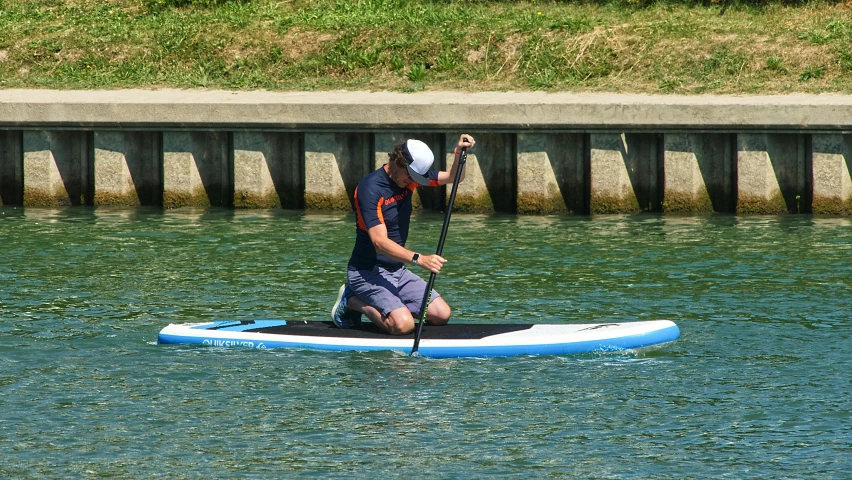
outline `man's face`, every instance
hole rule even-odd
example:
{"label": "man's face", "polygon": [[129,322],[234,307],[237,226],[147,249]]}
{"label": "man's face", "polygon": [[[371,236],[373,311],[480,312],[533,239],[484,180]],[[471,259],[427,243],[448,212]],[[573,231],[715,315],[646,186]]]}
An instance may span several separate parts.
{"label": "man's face", "polygon": [[410,184],[415,183],[409,174],[407,168],[403,167],[398,167],[394,162],[390,162],[389,174],[391,178],[399,187],[404,188],[408,187]]}

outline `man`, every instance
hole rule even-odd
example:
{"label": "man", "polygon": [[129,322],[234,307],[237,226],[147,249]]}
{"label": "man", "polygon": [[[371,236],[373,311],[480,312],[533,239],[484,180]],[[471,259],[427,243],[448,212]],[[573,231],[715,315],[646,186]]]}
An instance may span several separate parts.
{"label": "man", "polygon": [[[412,333],[415,327],[414,315],[419,318],[421,305],[427,285],[424,280],[406,268],[407,263],[438,274],[446,261],[442,256],[421,254],[405,248],[412,209],[411,196],[418,186],[442,186],[454,181],[461,148],[472,148],[475,142],[472,136],[463,133],[459,139],[454,163],[450,171],[430,171],[435,156],[423,141],[411,139],[393,148],[387,163],[361,180],[355,191],[355,203],[357,222],[355,245],[347,268],[347,283],[341,287],[332,311],[332,320],[338,328],[349,328],[361,325],[361,314],[366,315],[376,326],[393,335]],[[424,322],[430,325],[444,325],[450,320],[451,308],[433,289]]]}

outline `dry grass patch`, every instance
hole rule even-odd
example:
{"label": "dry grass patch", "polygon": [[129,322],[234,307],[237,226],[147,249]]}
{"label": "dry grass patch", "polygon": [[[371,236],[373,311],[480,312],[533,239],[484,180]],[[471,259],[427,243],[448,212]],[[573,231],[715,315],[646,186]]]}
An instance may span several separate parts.
{"label": "dry grass patch", "polygon": [[291,29],[286,34],[274,41],[282,50],[288,59],[295,60],[318,54],[324,47],[338,38],[339,34],[327,32],[305,31],[298,29]]}

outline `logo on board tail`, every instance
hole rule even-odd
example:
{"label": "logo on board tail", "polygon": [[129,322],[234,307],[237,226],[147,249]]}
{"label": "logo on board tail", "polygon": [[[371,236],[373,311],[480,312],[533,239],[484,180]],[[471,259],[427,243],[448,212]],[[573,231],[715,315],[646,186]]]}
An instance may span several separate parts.
{"label": "logo on board tail", "polygon": [[585,328],[579,330],[577,331],[591,330],[610,327],[614,326],[618,326],[618,324],[616,323],[610,323],[606,324],[601,324],[595,325]]}

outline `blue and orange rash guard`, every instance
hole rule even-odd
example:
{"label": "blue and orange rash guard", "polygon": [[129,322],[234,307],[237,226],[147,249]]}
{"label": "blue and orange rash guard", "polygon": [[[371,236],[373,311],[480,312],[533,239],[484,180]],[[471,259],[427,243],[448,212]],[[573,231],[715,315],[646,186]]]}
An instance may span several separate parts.
{"label": "blue and orange rash guard", "polygon": [[[360,270],[370,270],[377,264],[394,271],[404,265],[383,255],[378,254],[369,236],[368,230],[379,224],[385,224],[389,239],[404,247],[408,236],[412,207],[412,194],[418,185],[413,183],[406,188],[400,188],[382,167],[365,176],[357,185],[354,196],[357,221],[356,239],[348,267]],[[430,186],[438,186],[438,171],[429,171],[427,175],[430,181]]]}

